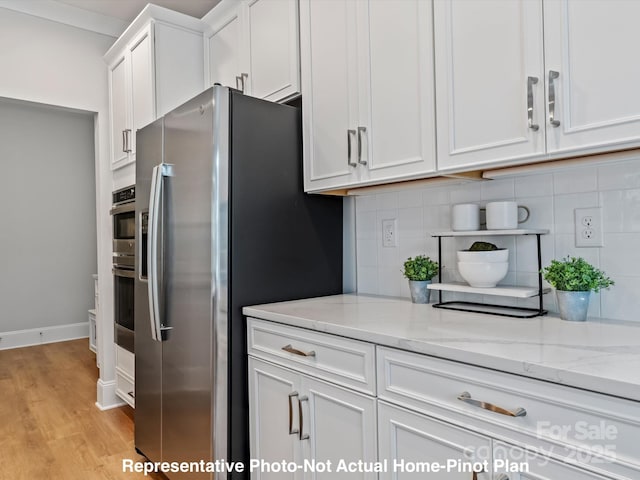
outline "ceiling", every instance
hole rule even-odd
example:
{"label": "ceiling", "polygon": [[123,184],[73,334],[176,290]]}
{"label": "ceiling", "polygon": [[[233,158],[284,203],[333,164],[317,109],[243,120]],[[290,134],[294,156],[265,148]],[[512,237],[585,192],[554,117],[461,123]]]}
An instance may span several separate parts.
{"label": "ceiling", "polygon": [[92,12],[116,18],[122,20],[128,24],[137,16],[147,3],[151,3],[198,18],[201,18],[215,6],[221,0],[153,0],[150,2],[147,0],[57,0],[60,2]]}

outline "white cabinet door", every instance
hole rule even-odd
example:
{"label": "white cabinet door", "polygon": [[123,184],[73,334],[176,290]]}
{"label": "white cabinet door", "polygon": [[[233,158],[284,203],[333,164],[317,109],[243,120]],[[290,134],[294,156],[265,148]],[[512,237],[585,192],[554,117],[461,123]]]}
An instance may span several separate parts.
{"label": "white cabinet door", "polygon": [[[301,375],[291,370],[275,366],[249,356],[249,383],[250,437],[251,458],[262,459],[266,462],[301,462],[302,451],[299,436],[299,418],[300,382]],[[251,474],[251,479],[270,480],[292,480],[302,478],[302,472],[270,472],[265,469],[257,469]]]}
{"label": "white cabinet door", "polygon": [[247,2],[248,50],[249,75],[247,79],[246,91],[252,96],[273,101],[277,101],[294,96],[300,92],[299,51],[298,0],[251,0]]}
{"label": "white cabinet door", "polygon": [[553,480],[560,479],[583,480],[605,480],[607,478],[573,466],[555,461],[545,456],[508,444],[500,442],[494,442],[493,453],[494,470],[496,474],[496,478],[500,478],[499,474],[507,474],[509,480]]}
{"label": "white cabinet door", "polygon": [[[476,475],[457,467],[457,461],[471,463],[487,461],[490,468],[491,462],[491,442],[489,438],[455,426],[379,401],[378,406],[379,460],[388,460],[388,470],[380,475],[380,480],[405,480],[412,479],[449,480],[489,480],[494,478],[488,473],[483,472]],[[456,462],[450,469],[444,468],[439,471],[426,472],[411,471],[412,465],[426,463],[446,466],[448,461]]]}
{"label": "white cabinet door", "polygon": [[223,11],[221,16],[215,20],[216,24],[211,34],[207,36],[208,48],[208,82],[210,86],[216,83],[235,88],[241,89],[239,78],[242,72],[242,52],[244,48],[241,21],[241,10],[239,5],[235,5],[232,9]]}
{"label": "white cabinet door", "polygon": [[128,66],[125,55],[121,55],[113,65],[109,66],[109,73],[111,128],[111,163],[115,164],[119,162],[124,162],[128,157],[128,153],[126,147],[126,131],[128,127],[128,94],[129,90],[127,82],[128,76]]}
{"label": "white cabinet door", "polygon": [[542,21],[542,0],[516,0],[505,2],[501,0],[478,0],[470,1],[436,0],[434,4],[436,103],[438,134],[438,170],[467,169],[482,165],[508,160],[533,158],[545,154],[544,124],[544,97]]}
{"label": "white cabinet door", "polygon": [[369,8],[358,31],[363,33],[359,39],[359,44],[368,45],[369,54],[360,54],[361,74],[358,132],[360,145],[369,146],[358,153],[367,164],[362,180],[390,179],[417,173],[427,173],[435,170],[435,129],[434,106],[432,2],[421,0],[377,0],[362,4]]}
{"label": "white cabinet door", "polygon": [[[307,472],[306,478],[317,480],[327,479],[334,480],[377,479],[377,473],[361,471],[354,472],[338,471],[340,461],[371,464],[377,460],[376,443],[376,399],[368,396],[309,377],[303,376],[303,397],[299,397],[303,404],[301,425],[302,429],[303,443],[306,452],[305,457],[320,462],[331,462],[332,472]],[[308,408],[304,404],[308,402]]]}
{"label": "white cabinet door", "polygon": [[[640,63],[636,61],[640,35],[638,24],[640,17],[640,2],[624,0],[610,0],[605,2],[574,0],[544,0],[546,82],[555,95],[554,118],[560,123],[555,127],[547,123],[547,142],[549,152],[595,147],[623,148],[640,141],[640,96],[637,92],[640,81]],[[558,77],[549,85],[549,71],[558,72]]]}
{"label": "white cabinet door", "polygon": [[351,0],[301,0],[300,5],[301,55],[303,90],[303,135],[305,190],[324,189],[346,185],[356,180],[356,130],[358,118],[357,57],[355,32],[356,8],[362,3]]}
{"label": "white cabinet door", "polygon": [[135,145],[136,131],[156,119],[155,110],[154,57],[153,32],[153,25],[149,24],[131,44],[129,48],[131,71],[131,117],[130,122],[131,128],[130,153],[135,160],[136,149]]}

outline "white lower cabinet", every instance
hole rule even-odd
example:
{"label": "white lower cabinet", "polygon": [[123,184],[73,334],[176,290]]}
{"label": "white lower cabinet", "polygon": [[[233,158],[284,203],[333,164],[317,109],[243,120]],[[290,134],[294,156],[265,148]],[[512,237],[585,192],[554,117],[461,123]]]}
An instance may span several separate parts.
{"label": "white lower cabinet", "polygon": [[485,460],[490,467],[491,457],[491,439],[473,432],[385,402],[379,401],[378,408],[379,461],[386,461],[387,469],[379,476],[380,480],[391,479],[398,480],[427,478],[437,480],[489,480],[493,478],[485,470],[484,466],[480,467]]}
{"label": "white lower cabinet", "polygon": [[[309,330],[256,319],[249,319],[248,327],[251,457],[267,463],[252,472],[251,479],[335,479],[392,480],[424,479],[437,480],[636,480],[640,477],[640,455],[637,444],[640,433],[640,403],[611,396],[480,367]],[[297,472],[268,471],[270,466],[285,462],[300,466]]]}
{"label": "white lower cabinet", "polygon": [[[280,367],[250,356],[249,363],[250,418],[251,440],[251,458],[262,463],[252,469],[251,478],[264,480],[271,479],[377,479],[377,472],[364,472],[357,462],[373,464],[376,460],[376,423],[375,398],[304,375],[289,368]],[[283,471],[279,466],[285,464],[298,465],[291,471]],[[345,471],[339,471],[342,465]]]}
{"label": "white lower cabinet", "polygon": [[116,394],[119,397],[132,407],[135,408],[135,358],[134,354],[115,344],[116,354]]}

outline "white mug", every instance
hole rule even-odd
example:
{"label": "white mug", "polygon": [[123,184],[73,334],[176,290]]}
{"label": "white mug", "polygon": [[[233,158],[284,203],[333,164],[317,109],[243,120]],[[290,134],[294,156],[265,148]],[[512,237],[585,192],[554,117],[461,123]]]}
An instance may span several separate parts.
{"label": "white mug", "polygon": [[[530,213],[529,209],[525,206],[519,206],[516,202],[508,201],[504,201],[500,202],[491,202],[486,204],[486,226],[487,230],[498,230],[517,229],[519,223],[522,223],[528,220]],[[523,219],[519,219],[518,213],[518,209],[522,209],[525,211],[525,215]]]}
{"label": "white mug", "polygon": [[452,207],[452,222],[451,226],[453,231],[470,231],[479,230],[480,226],[479,217],[479,213],[480,209],[478,204],[457,204]]}

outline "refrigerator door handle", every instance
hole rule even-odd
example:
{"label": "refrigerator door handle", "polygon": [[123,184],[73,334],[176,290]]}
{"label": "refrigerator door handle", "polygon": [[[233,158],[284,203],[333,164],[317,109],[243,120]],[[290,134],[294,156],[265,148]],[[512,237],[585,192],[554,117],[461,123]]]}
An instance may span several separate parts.
{"label": "refrigerator door handle", "polygon": [[148,286],[149,308],[151,328],[151,335],[154,341],[162,341],[162,331],[170,330],[172,328],[163,326],[160,318],[159,283],[158,246],[160,213],[162,202],[162,198],[163,178],[172,176],[172,169],[173,165],[161,163],[153,168],[151,186],[149,205],[149,215],[148,219],[149,225],[148,266]]}

